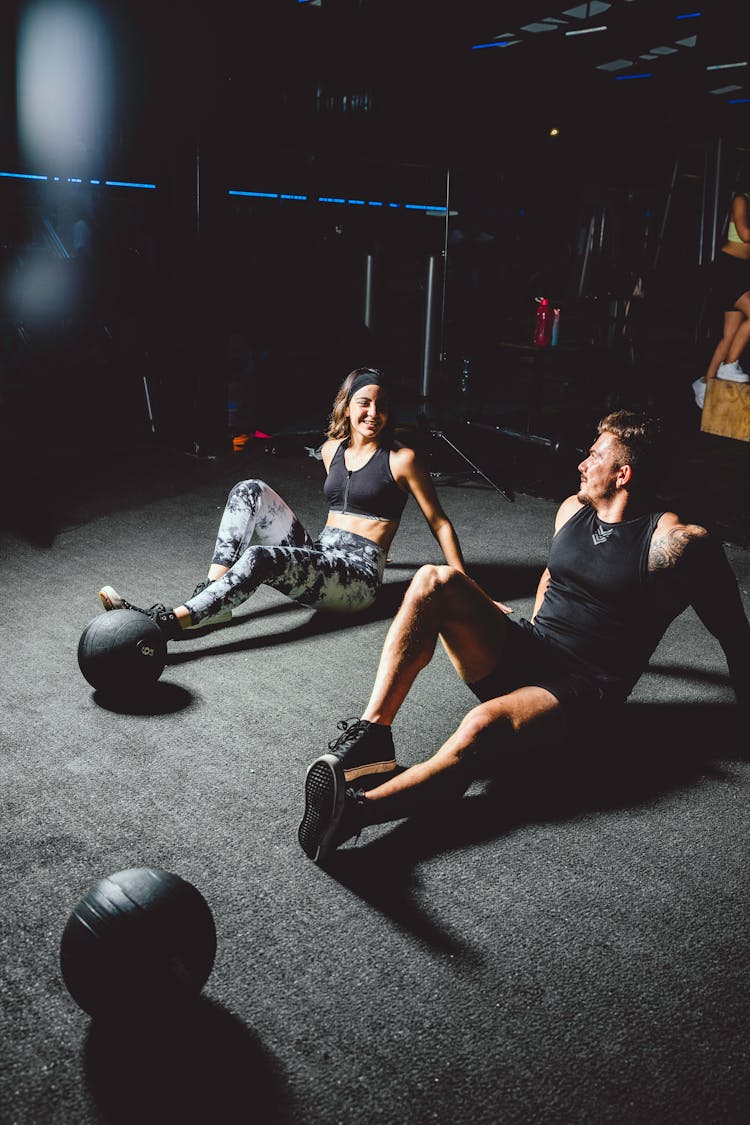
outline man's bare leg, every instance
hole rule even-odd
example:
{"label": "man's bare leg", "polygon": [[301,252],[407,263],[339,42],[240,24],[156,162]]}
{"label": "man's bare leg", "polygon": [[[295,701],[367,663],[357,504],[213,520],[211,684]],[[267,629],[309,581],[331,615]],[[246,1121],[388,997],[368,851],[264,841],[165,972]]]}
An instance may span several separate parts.
{"label": "man's bare leg", "polygon": [[558,715],[559,703],[553,695],[541,687],[529,686],[477,705],[464,718],[457,729],[432,757],[405,770],[364,794],[366,802],[377,802],[404,795],[428,784],[447,772],[463,766],[471,768],[472,762],[480,748],[490,738],[496,743],[499,754],[533,735],[537,739],[554,728]]}
{"label": "man's bare leg", "polygon": [[[473,581],[449,567],[426,566],[415,576],[386,638],[373,690],[362,720],[341,738],[353,737],[348,746],[334,747],[334,753],[322,755],[308,769],[305,786],[305,809],[297,835],[308,857],[321,864],[336,845],[352,833],[348,832],[346,782],[378,771],[372,751],[373,744],[385,754],[393,754],[390,725],[420,670],[430,662],[439,636],[458,674],[470,684],[494,672],[502,658],[508,627],[506,615]],[[365,824],[405,817],[424,801],[460,795],[470,782],[473,753],[490,733],[506,746],[555,716],[559,702],[547,691],[537,687],[526,687],[473,708],[446,742],[431,758],[394,776],[357,798],[355,832]]]}
{"label": "man's bare leg", "polygon": [[451,566],[428,566],[420,568],[411,583],[386,637],[370,700],[360,718],[354,721],[343,720],[338,727],[345,732],[328,746],[343,766],[347,784],[371,782],[397,770],[396,756],[390,725],[419,672],[432,658],[439,636],[460,676],[469,682],[483,678],[499,664],[507,631],[506,614],[477,584]]}
{"label": "man's bare leg", "polygon": [[503,649],[507,626],[504,613],[473,581],[449,566],[423,566],[415,575],[387,635],[371,696],[361,720],[351,725],[343,724],[344,733],[329,753],[322,755],[309,766],[305,782],[305,810],[298,831],[299,842],[308,856],[316,862],[322,862],[332,847],[346,800],[345,785],[366,777],[394,771],[396,764],[390,725],[420,670],[431,661],[439,635],[459,674],[469,682],[486,676],[497,666]]}
{"label": "man's bare leg", "polygon": [[460,797],[471,782],[475,769],[474,758],[481,745],[492,739],[491,751],[501,754],[522,743],[532,732],[539,739],[557,730],[559,707],[558,700],[543,688],[525,687],[501,697],[479,704],[462,721],[458,728],[432,757],[398,774],[372,790],[357,793],[346,789],[343,766],[333,754],[324,755],[311,764],[306,777],[304,814],[298,830],[299,841],[306,854],[317,863],[323,863],[332,850],[368,825],[407,817],[436,802]]}
{"label": "man's bare leg", "polygon": [[371,696],[361,718],[369,721],[390,726],[419,672],[431,661],[438,637],[442,640],[447,653],[460,677],[470,683],[480,680],[496,668],[502,656],[507,626],[506,615],[474,581],[449,566],[428,566],[421,568],[414,577],[386,637]]}

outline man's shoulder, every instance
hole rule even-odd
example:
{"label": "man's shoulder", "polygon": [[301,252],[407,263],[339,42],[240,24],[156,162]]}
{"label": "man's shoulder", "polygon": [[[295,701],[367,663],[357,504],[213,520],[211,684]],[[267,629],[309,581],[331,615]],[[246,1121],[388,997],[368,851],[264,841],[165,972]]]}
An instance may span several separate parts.
{"label": "man's shoulder", "polygon": [[652,535],[649,549],[648,570],[652,572],[672,570],[694,551],[697,545],[709,538],[709,532],[703,526],[683,522],[674,512],[664,512],[660,517]]}
{"label": "man's shoulder", "polygon": [[578,498],[578,496],[574,494],[562,501],[557,511],[555,521],[555,531],[557,531],[578,511],[585,506]]}

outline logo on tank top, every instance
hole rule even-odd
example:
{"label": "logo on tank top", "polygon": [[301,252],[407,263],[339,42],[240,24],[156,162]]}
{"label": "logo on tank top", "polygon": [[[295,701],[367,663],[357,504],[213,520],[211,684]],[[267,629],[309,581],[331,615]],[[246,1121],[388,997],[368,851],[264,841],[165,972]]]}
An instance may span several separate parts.
{"label": "logo on tank top", "polygon": [[597,546],[604,544],[615,529],[613,527],[606,530],[604,530],[599,523],[592,535],[592,540],[594,545]]}

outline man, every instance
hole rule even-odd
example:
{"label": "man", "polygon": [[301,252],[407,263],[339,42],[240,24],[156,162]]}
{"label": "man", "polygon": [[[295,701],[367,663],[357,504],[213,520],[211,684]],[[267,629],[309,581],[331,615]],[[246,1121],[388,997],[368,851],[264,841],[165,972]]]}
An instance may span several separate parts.
{"label": "man", "polygon": [[[507,607],[494,601],[471,579],[448,566],[424,566],[416,573],[387,635],[370,699],[360,721],[338,724],[345,732],[306,771],[305,809],[298,833],[301,846],[313,861],[323,863],[332,849],[366,825],[402,817],[425,798],[466,790],[478,751],[497,753],[537,737],[556,736],[571,720],[594,719],[596,707],[625,702],[669,624],[690,604],[723,648],[738,700],[746,705],[750,694],[750,627],[733,573],[719,544],[700,526],[681,523],[676,514],[651,510],[659,448],[658,423],[641,415],[619,410],[600,421],[597,439],[580,465],[580,491],[559,506],[548,562],[538,585],[531,621],[510,621]],[[457,672],[480,700],[431,758],[398,772],[390,726],[420,670],[431,660],[438,636]],[[383,782],[366,790],[354,787],[374,778]]]}

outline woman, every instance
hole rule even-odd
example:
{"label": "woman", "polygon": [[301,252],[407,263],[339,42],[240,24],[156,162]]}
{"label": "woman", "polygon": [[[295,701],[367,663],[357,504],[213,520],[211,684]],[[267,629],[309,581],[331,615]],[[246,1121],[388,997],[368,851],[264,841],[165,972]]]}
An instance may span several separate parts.
{"label": "woman", "polygon": [[723,335],[713,354],[705,376],[696,380],[693,384],[696,402],[702,409],[705,397],[707,381],[715,377],[740,382],[749,382],[750,378],[739,365],[739,360],[750,338],[750,193],[736,194],[733,200],[726,241],[711,267],[710,300],[712,308],[723,311]]}
{"label": "woman", "polygon": [[[229,493],[208,575],[185,604],[169,609],[160,603],[143,612],[152,617],[169,639],[179,638],[188,630],[229,621],[232,609],[243,602],[262,584],[269,585],[304,605],[323,610],[354,613],[371,605],[381,584],[388,549],[396,533],[409,494],[414,496],[449,564],[464,572],[464,563],[455,530],[439,503],[426,466],[413,450],[393,442],[393,428],[388,391],[382,373],[372,368],[357,368],[346,377],[334,401],[326,440],[321,451],[327,474],[323,492],[329,504],[328,519],[316,542],[312,539],[282,498],[261,480],[240,481]],[[120,608],[138,609],[108,585],[99,592],[105,610]]]}

